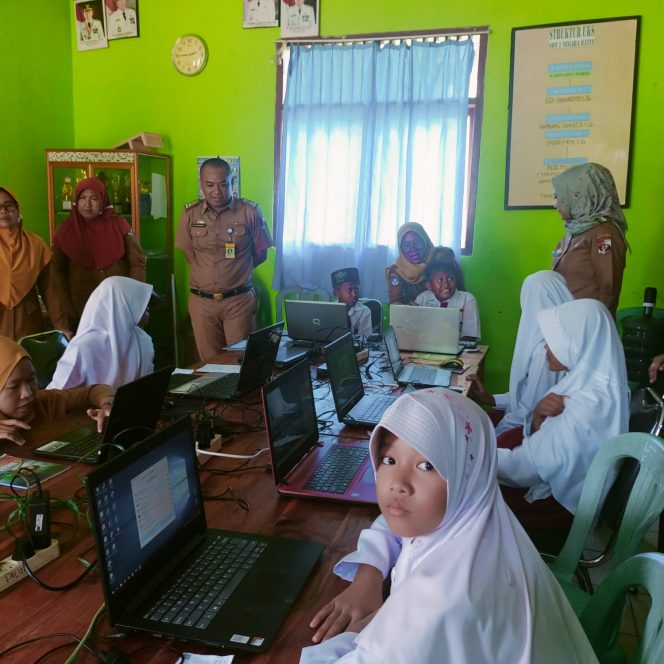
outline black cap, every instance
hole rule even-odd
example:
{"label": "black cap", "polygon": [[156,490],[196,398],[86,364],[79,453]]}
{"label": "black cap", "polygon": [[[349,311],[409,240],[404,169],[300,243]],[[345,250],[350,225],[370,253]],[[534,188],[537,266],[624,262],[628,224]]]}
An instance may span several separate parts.
{"label": "black cap", "polygon": [[345,282],[349,282],[355,285],[359,285],[360,281],[359,276],[359,269],[352,267],[337,270],[331,273],[331,279],[333,290]]}

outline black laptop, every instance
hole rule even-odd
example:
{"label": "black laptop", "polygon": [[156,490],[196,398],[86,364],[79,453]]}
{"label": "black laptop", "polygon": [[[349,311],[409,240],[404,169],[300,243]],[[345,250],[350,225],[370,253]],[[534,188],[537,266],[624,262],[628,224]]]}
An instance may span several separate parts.
{"label": "black laptop", "polygon": [[376,503],[374,474],[369,455],[368,440],[319,434],[310,370],[308,361],[303,361],[274,379],[262,389],[268,443],[270,447],[272,471],[277,491],[284,495],[337,500],[349,502]]}
{"label": "black laptop", "polygon": [[167,367],[118,388],[115,394],[110,414],[106,422],[103,433],[97,432],[96,423],[91,420],[89,425],[73,430],[34,450],[35,454],[52,458],[73,460],[93,464],[105,461],[112,454],[118,452],[149,435],[159,420],[173,367]]}
{"label": "black laptop", "polygon": [[385,395],[365,395],[352,335],[348,333],[325,347],[324,352],[329,380],[337,415],[339,421],[351,425],[373,427],[377,425],[385,410],[396,400],[397,396]]}
{"label": "black laptop", "polygon": [[169,392],[183,396],[201,399],[225,400],[247,394],[260,387],[271,377],[280,344],[284,323],[280,322],[251,333],[248,338],[239,373],[220,374],[188,375],[189,380],[183,381],[182,374],[176,374],[171,380]]}
{"label": "black laptop", "polygon": [[91,510],[91,520],[100,566],[103,591],[110,623],[121,628],[197,642],[219,648],[231,648],[260,652],[267,649],[315,565],[324,547],[318,543],[207,529],[190,418],[184,418],[158,432],[92,472],[85,479]]}

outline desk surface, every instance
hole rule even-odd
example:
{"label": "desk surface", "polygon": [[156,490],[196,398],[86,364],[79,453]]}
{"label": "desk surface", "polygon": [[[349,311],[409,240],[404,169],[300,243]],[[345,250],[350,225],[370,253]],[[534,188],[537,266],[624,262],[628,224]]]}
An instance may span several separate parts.
{"label": "desk surface", "polygon": [[[283,498],[276,493],[266,455],[261,455],[240,473],[222,474],[218,471],[236,469],[241,463],[228,459],[212,458],[200,469],[201,483],[205,497],[219,496],[230,487],[235,495],[248,501],[250,508],[248,512],[232,501],[206,500],[206,513],[209,527],[316,541],[326,545],[322,556],[269,651],[262,655],[236,654],[234,662],[290,664],[298,659],[301,648],[310,644],[311,631],[308,625],[316,610],[343,589],[347,584],[330,573],[334,563],[354,548],[361,529],[368,526],[379,513],[376,506],[355,506],[327,501]],[[103,600],[100,582],[93,572],[75,587],[65,592],[48,592],[25,578],[0,596],[2,611],[0,650],[36,637],[62,632],[82,636]],[[72,513],[64,510],[53,513],[54,528],[63,543],[61,556],[38,572],[38,576],[51,585],[63,585],[84,571],[76,558],[84,554],[88,561],[95,558],[90,531],[83,523],[77,533],[60,523],[73,523]],[[103,615],[90,642],[93,648],[107,650],[113,646],[127,653],[141,651],[140,662],[176,662],[176,653],[156,646],[163,644],[191,652],[212,652],[204,647],[143,635],[132,635],[122,639],[104,640],[100,638],[115,632]],[[262,426],[262,410],[257,393],[241,401],[220,404],[219,412],[231,431],[239,431]],[[40,662],[63,662],[73,649],[74,641],[60,637],[35,642],[3,658],[3,662],[32,662],[61,645],[71,643]],[[48,481],[45,486],[53,496],[70,497],[83,492],[81,478],[91,467],[81,464]],[[224,451],[246,455],[266,445],[264,429],[246,433],[231,433],[224,437]],[[40,442],[32,444],[32,448],[78,425],[85,416],[68,416],[35,433]],[[339,425],[332,411],[325,417],[331,422],[325,433],[367,438],[368,431]],[[316,397],[323,400],[317,406],[319,414],[333,409],[328,387],[318,382]],[[0,536],[0,560],[12,554],[12,539],[4,531]],[[30,451],[2,441],[0,451],[28,458]],[[77,660],[83,663],[98,661],[91,653],[84,651]],[[3,524],[10,508],[6,501],[0,504],[0,516]],[[486,353],[486,347],[481,353],[471,355],[479,368]],[[373,355],[370,359],[377,372],[383,361]],[[454,376],[456,384],[463,387],[466,383],[464,375]],[[379,381],[369,366],[372,380]],[[229,363],[229,354],[219,359]]]}

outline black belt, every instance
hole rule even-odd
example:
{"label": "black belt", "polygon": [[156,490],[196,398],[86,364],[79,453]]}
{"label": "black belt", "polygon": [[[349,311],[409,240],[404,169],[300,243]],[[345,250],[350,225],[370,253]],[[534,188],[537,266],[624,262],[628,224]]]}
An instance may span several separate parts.
{"label": "black belt", "polygon": [[208,299],[221,300],[251,291],[253,286],[245,286],[221,293],[213,293],[204,291],[194,288],[190,288],[190,292],[200,297]]}

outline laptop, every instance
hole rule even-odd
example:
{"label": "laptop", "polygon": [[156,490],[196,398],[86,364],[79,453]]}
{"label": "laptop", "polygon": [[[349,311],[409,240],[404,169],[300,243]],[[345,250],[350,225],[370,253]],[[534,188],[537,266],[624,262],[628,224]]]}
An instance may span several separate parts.
{"label": "laptop", "polygon": [[413,364],[403,365],[396,337],[393,327],[389,326],[384,333],[384,341],[390,367],[395,380],[400,384],[412,384],[429,387],[448,387],[451,379],[451,370]]}
{"label": "laptop", "polygon": [[[280,322],[266,327],[251,333],[248,338],[239,373],[223,374],[189,375],[190,380],[169,388],[169,393],[206,400],[207,399],[222,400],[234,398],[251,392],[261,386],[271,377],[279,347],[284,324]],[[174,384],[180,381],[179,374]]]}
{"label": "laptop", "polygon": [[281,539],[207,528],[190,418],[182,418],[92,472],[85,478],[91,513],[91,523],[98,555],[103,591],[110,623],[121,628],[201,643],[219,648],[231,648],[259,652],[266,651],[325,547],[318,543]]}
{"label": "laptop", "polygon": [[368,441],[331,436],[319,437],[318,425],[309,366],[308,361],[303,361],[277,377],[263,387],[262,393],[268,442],[271,455],[271,463],[276,490],[282,495],[328,499],[350,502],[377,503],[374,476],[369,455]]}
{"label": "laptop", "polygon": [[93,464],[103,462],[112,454],[118,452],[150,434],[159,420],[173,367],[167,367],[118,388],[114,396],[112,408],[103,432],[99,433],[94,422],[69,432],[50,442],[34,450],[35,454],[56,459],[67,459]]}
{"label": "laptop", "polygon": [[385,410],[396,400],[397,396],[381,395],[365,395],[353,341],[352,335],[348,333],[325,347],[324,352],[331,389],[339,422],[351,425],[373,427],[377,425]]}
{"label": "laptop", "polygon": [[346,304],[320,301],[285,300],[285,308],[288,336],[294,341],[295,345],[302,342],[307,342],[311,345],[316,344],[325,344],[345,334],[349,328],[349,322]]}
{"label": "laptop", "polygon": [[[282,335],[274,366],[277,369],[285,369],[310,356],[312,349],[299,346],[294,346],[290,338]],[[247,338],[224,347],[227,350],[236,350],[245,351],[247,344]],[[185,380],[179,379],[174,375],[171,381],[170,387],[175,387],[189,381],[193,379],[190,377]]]}
{"label": "laptop", "polygon": [[460,309],[427,307],[404,305],[390,305],[390,323],[394,329],[399,349],[403,350],[455,355],[459,354]]}

